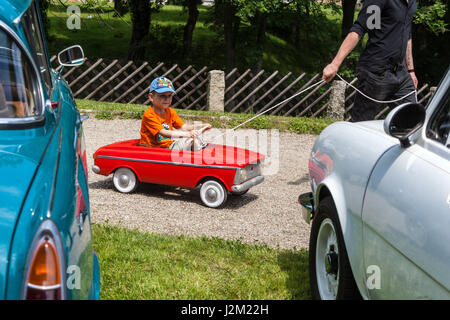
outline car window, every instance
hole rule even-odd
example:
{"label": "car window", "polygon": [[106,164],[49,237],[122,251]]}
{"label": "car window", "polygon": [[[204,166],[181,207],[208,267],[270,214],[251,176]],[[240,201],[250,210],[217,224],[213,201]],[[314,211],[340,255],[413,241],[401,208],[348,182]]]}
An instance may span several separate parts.
{"label": "car window", "polygon": [[35,4],[34,2],[30,7],[25,13],[22,18],[22,24],[25,30],[25,34],[34,58],[35,62],[39,66],[42,78],[43,76],[44,83],[49,95],[52,87],[52,81],[48,59],[43,37],[43,34],[40,27],[39,18]]}
{"label": "car window", "polygon": [[442,100],[440,105],[437,109],[435,113],[432,117],[429,127],[427,131],[427,136],[431,139],[435,140],[441,143],[450,148],[450,95],[448,89]]}
{"label": "car window", "polygon": [[29,59],[10,35],[0,28],[0,118],[20,118],[40,115],[42,110],[42,105],[38,103],[39,99],[39,91],[36,81],[36,77]]}

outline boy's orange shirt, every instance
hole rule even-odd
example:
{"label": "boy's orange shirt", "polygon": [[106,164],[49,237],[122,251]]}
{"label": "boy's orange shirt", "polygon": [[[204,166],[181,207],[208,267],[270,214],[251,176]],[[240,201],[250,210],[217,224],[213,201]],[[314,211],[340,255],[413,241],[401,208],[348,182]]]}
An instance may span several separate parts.
{"label": "boy's orange shirt", "polygon": [[162,129],[173,130],[173,128],[180,129],[184,124],[183,120],[178,116],[175,110],[169,107],[166,109],[165,116],[163,117],[156,113],[151,105],[144,113],[141,125],[141,131],[140,129],[141,138],[139,143],[153,147],[157,147],[168,148],[174,141],[159,134]]}

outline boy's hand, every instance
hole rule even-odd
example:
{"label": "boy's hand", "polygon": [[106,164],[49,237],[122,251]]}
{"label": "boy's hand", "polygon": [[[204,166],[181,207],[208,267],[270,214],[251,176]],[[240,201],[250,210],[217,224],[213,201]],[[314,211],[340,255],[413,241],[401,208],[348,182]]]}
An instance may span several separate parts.
{"label": "boy's hand", "polygon": [[201,134],[202,133],[197,130],[192,130],[190,131],[189,132],[189,137],[191,138],[195,138]]}

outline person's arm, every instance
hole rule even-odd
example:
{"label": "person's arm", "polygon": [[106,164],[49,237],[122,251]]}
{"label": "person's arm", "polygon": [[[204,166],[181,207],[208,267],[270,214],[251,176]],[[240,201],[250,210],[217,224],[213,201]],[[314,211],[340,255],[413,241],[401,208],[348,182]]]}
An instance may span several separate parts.
{"label": "person's arm", "polygon": [[180,129],[180,130],[187,131],[202,129],[208,127],[208,129],[212,127],[211,126],[209,123],[195,123],[194,125],[190,124],[184,124]]}
{"label": "person's arm", "polygon": [[195,134],[194,130],[173,130],[161,129],[159,132],[160,135],[167,138],[192,138],[196,135]]}
{"label": "person's arm", "polygon": [[323,74],[322,79],[327,82],[329,82],[334,78],[337,73],[339,68],[344,60],[357,45],[361,38],[359,34],[355,32],[350,32],[346,37],[341,45],[339,50],[332,62],[323,69]]}
{"label": "person's arm", "polygon": [[[412,51],[412,39],[411,37],[408,41],[407,49],[404,62],[405,68],[408,70],[414,70],[414,65]],[[417,89],[418,84],[418,80],[416,76],[414,71],[412,72],[410,72],[410,74],[414,83],[414,84]]]}

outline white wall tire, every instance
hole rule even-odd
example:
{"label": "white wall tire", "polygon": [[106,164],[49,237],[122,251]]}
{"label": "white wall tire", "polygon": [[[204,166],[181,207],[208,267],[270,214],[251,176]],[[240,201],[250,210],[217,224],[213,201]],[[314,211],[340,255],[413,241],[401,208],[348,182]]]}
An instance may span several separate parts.
{"label": "white wall tire", "polygon": [[311,293],[314,299],[323,300],[361,299],[361,297],[352,272],[335,205],[332,197],[326,197],[320,201],[318,208],[312,223],[309,250],[309,269]]}
{"label": "white wall tire", "polygon": [[123,167],[116,170],[115,171],[113,177],[113,182],[114,186],[119,192],[124,193],[130,193],[136,190],[137,187],[139,182],[135,174],[132,170],[128,168]]}
{"label": "white wall tire", "polygon": [[225,187],[219,182],[215,180],[208,180],[203,183],[200,189],[200,197],[203,203],[207,206],[213,208],[217,208],[221,206],[226,202],[227,198],[227,191]]}

